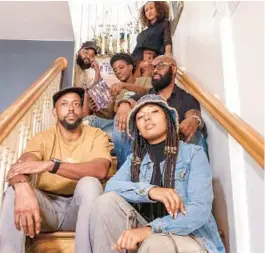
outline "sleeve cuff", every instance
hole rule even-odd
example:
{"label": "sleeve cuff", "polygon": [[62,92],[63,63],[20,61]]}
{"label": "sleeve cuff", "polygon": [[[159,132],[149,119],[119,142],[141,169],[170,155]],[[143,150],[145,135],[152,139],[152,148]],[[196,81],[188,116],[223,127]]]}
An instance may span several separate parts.
{"label": "sleeve cuff", "polygon": [[143,183],[139,183],[136,189],[134,189],[134,192],[139,195],[145,198],[147,198],[145,199],[149,201],[148,202],[156,203],[155,202],[157,201],[153,201],[150,199],[148,194],[151,189],[157,186],[149,184]]}
{"label": "sleeve cuff", "polygon": [[161,233],[163,232],[162,227],[162,219],[160,218],[158,218],[154,220],[146,225],[147,226],[153,227],[152,228],[152,232],[155,233]]}

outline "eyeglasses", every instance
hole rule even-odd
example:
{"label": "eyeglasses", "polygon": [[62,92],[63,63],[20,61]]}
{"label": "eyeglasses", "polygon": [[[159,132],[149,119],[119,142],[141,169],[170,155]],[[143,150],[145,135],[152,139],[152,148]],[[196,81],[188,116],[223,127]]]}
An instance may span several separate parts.
{"label": "eyeglasses", "polygon": [[156,70],[161,70],[166,66],[173,66],[173,64],[172,63],[162,62],[158,64],[154,66],[153,65],[153,70],[158,69]]}

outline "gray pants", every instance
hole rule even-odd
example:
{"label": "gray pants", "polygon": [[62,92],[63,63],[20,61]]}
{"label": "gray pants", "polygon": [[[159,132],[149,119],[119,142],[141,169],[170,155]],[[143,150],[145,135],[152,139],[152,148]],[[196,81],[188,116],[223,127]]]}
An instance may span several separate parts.
{"label": "gray pants", "polygon": [[[73,197],[64,197],[52,194],[48,194],[36,189],[35,192],[39,203],[42,220],[41,229],[42,232],[69,231],[76,231],[75,240],[75,253],[85,253],[90,252],[89,233],[89,217],[91,208],[95,202],[95,199],[102,194],[102,186],[98,179],[91,177],[84,177],[78,181]],[[9,187],[5,193],[4,200],[0,217],[0,253],[25,253],[25,236],[23,230],[19,231],[16,228],[14,222],[14,201],[15,193],[12,187]]]}
{"label": "gray pants", "polygon": [[[94,206],[91,212],[90,221],[90,240],[92,249],[91,253],[113,253],[112,247],[117,241],[122,232],[127,229],[132,228],[141,227],[147,224],[147,221],[126,201],[115,193],[111,192],[98,197]],[[189,236],[179,236],[172,234],[152,234],[141,245],[137,252],[140,253],[185,253],[189,252],[198,253],[205,253],[208,251],[196,240]]]}

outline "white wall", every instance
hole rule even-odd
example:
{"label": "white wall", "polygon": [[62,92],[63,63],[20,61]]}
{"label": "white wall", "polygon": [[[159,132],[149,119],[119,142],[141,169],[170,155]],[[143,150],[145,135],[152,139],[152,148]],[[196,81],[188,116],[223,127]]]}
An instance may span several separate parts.
{"label": "white wall", "polygon": [[11,40],[31,40],[54,41],[74,41],[74,36],[70,17],[70,12],[68,4],[68,1],[4,1],[0,1],[0,39]]}
{"label": "white wall", "polygon": [[74,48],[74,37],[69,8],[67,1],[55,2],[36,2],[32,1],[26,2],[17,1],[7,2],[0,0],[0,86],[1,90],[0,95],[0,113],[3,111],[29,87],[54,61],[58,57],[65,57],[68,62],[68,68],[65,72],[64,78],[63,87],[72,86],[72,75]]}
{"label": "white wall", "polygon": [[[173,39],[173,49],[179,65],[185,68],[189,75],[200,85],[206,88],[218,97],[232,111],[236,113],[264,136],[264,77],[263,73],[264,67],[264,2],[193,2],[185,1],[183,13]],[[215,205],[215,211],[220,228],[225,231],[226,241],[231,253],[237,252],[241,253],[264,252],[264,194],[263,190],[264,182],[263,170],[257,164],[227,133],[203,108],[203,116],[208,128],[209,136],[208,140],[210,151],[210,161],[214,172],[217,203]]]}

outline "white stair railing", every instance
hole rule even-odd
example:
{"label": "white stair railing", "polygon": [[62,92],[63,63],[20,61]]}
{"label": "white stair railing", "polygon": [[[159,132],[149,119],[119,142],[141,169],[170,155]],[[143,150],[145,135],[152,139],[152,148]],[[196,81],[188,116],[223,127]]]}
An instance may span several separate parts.
{"label": "white stair railing", "polygon": [[54,123],[54,119],[52,115],[52,95],[59,90],[62,78],[62,72],[67,66],[67,62],[65,58],[58,58],[50,68],[29,88],[5,111],[0,116],[0,210],[2,205],[3,195],[7,185],[6,176],[12,164],[16,162],[23,152],[30,138],[32,138],[35,134],[48,128]]}
{"label": "white stair railing", "polygon": [[70,0],[70,4],[71,14],[73,18],[74,26],[76,37],[76,51],[79,49],[82,43],[88,40],[95,40],[101,49],[101,56],[111,55],[120,52],[131,53],[136,43],[136,35],[140,32],[142,28],[139,21],[139,13],[140,9],[144,3],[144,1],[128,1],[108,3],[79,3],[73,0]]}

